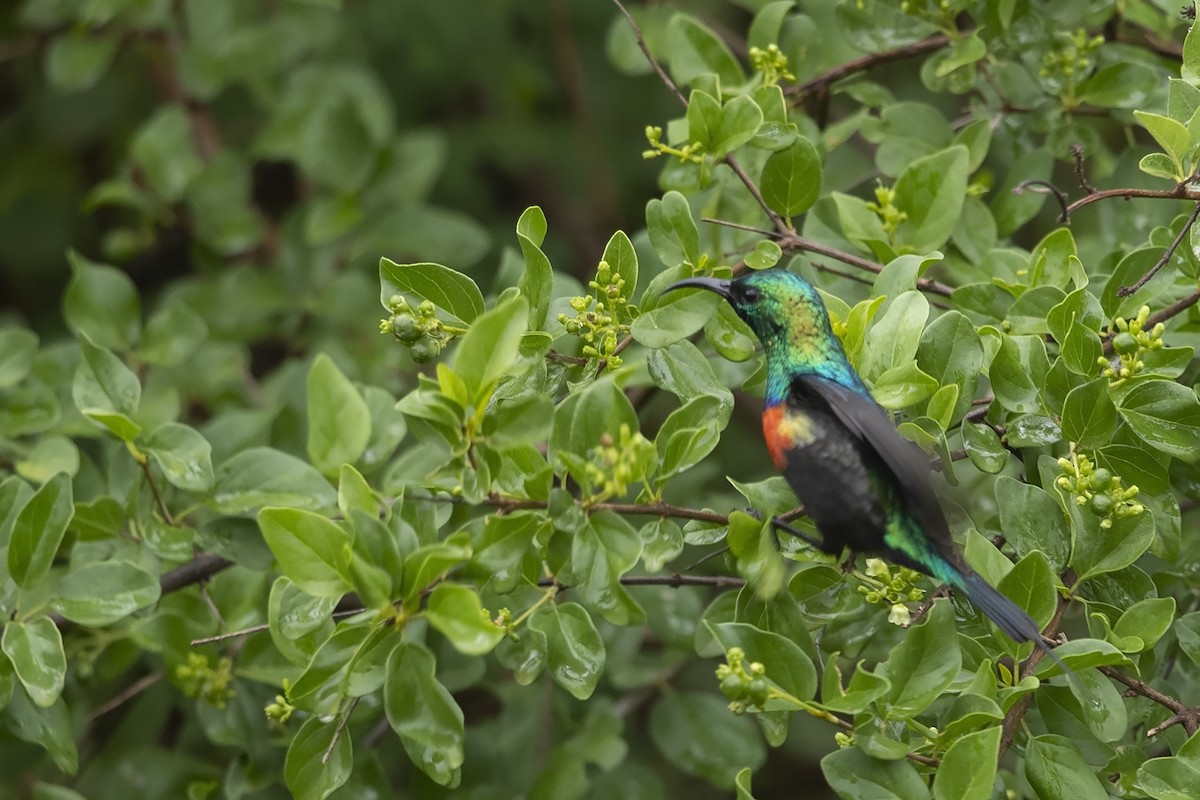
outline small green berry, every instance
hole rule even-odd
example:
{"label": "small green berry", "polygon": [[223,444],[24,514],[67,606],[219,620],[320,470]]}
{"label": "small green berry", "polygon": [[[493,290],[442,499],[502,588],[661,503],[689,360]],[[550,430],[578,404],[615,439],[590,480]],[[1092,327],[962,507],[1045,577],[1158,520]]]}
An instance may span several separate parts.
{"label": "small green berry", "polygon": [[746,690],[746,694],[753,705],[762,707],[769,700],[770,694],[770,686],[767,680],[762,677],[756,677],[750,681]]}
{"label": "small green berry", "polygon": [[1114,338],[1113,343],[1114,349],[1119,353],[1127,355],[1134,353],[1138,348],[1138,344],[1137,340],[1133,334],[1127,331],[1122,331]]}
{"label": "small green berry", "polygon": [[1090,486],[1094,489],[1101,490],[1108,488],[1112,480],[1112,474],[1108,469],[1102,468],[1097,468],[1091,475],[1089,479]]}
{"label": "small green berry", "polygon": [[394,316],[391,321],[392,325],[392,331],[397,340],[402,342],[411,344],[421,338],[422,334],[418,327],[417,319],[411,313],[399,313]]}
{"label": "small green berry", "polygon": [[411,356],[415,362],[423,364],[432,362],[439,356],[441,348],[440,345],[436,340],[428,338],[422,338],[412,344],[410,350]]}
{"label": "small green berry", "polygon": [[1091,511],[1098,516],[1106,516],[1111,513],[1114,505],[1114,501],[1110,494],[1104,493],[1097,493],[1092,496],[1089,505]]}

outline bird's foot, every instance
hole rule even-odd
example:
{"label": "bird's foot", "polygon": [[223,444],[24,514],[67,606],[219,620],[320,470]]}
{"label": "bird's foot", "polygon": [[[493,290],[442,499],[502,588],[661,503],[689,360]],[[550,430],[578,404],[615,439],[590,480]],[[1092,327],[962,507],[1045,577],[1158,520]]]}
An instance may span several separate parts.
{"label": "bird's foot", "polygon": [[856,561],[857,553],[850,549],[847,553],[847,557],[841,566],[843,575],[848,574],[854,570],[856,566]]}

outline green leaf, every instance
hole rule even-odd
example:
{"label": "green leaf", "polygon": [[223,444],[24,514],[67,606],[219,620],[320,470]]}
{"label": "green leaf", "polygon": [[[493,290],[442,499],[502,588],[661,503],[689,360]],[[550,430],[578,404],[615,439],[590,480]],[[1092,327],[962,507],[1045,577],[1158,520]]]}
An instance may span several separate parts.
{"label": "green leaf", "polygon": [[660,199],[652,199],[647,203],[646,212],[647,228],[653,250],[668,269],[686,263],[697,264],[700,258],[699,238],[697,228],[686,197],[677,191],[668,191]]}
{"label": "green leaf", "polygon": [[766,750],[752,722],[743,716],[734,716],[728,711],[724,700],[710,693],[686,692],[679,691],[662,695],[650,712],[649,729],[651,739],[669,763],[688,774],[698,776],[719,787],[726,789],[732,788],[737,773],[744,768],[756,769],[766,761]]}
{"label": "green leaf", "polygon": [[968,422],[964,422],[962,426],[963,447],[972,463],[980,471],[990,474],[998,474],[1008,462],[1009,453],[1003,446],[999,437],[990,426]]}
{"label": "green leaf", "polygon": [[907,216],[896,232],[896,238],[917,252],[922,253],[943,247],[955,230],[966,193],[968,152],[964,146],[956,145],[939,152],[913,161],[897,179],[894,187],[896,208]]}
{"label": "green leaf", "polygon": [[522,297],[514,297],[502,302],[494,308],[476,318],[458,345],[453,364],[454,370],[466,385],[469,399],[480,413],[490,398],[500,377],[508,371],[518,356],[521,337],[527,328],[527,305]]}
{"label": "green leaf", "polygon": [[920,369],[914,360],[906,363],[900,363],[886,370],[872,382],[871,391],[874,398],[884,408],[897,410],[910,407],[927,399],[939,388],[937,380]]}
{"label": "green leaf", "polygon": [[70,712],[61,698],[48,708],[38,708],[24,692],[18,691],[13,693],[8,706],[3,710],[3,718],[7,730],[19,739],[41,746],[50,754],[56,766],[65,773],[75,774],[78,767],[78,754],[75,742],[75,733]]}
{"label": "green leaf", "polygon": [[81,334],[80,343],[83,356],[76,371],[72,387],[73,400],[81,412],[125,441],[133,441],[142,429],[130,418],[137,412],[141,399],[141,385],[136,375],[123,361],[110,351],[91,342],[86,334]]}
{"label": "green leaf", "polygon": [[350,535],[332,520],[318,514],[298,508],[263,508],[256,516],[265,541],[275,557],[282,572],[304,591],[316,597],[344,594],[350,590],[349,550],[351,543]]}
{"label": "green leaf", "polygon": [[1161,153],[1155,152],[1147,154],[1141,158],[1138,165],[1140,170],[1149,175],[1176,182],[1177,167],[1168,155]]}
{"label": "green leaf", "polygon": [[91,627],[98,627],[110,624],[158,602],[161,592],[159,579],[136,564],[126,561],[101,561],[72,565],[57,583],[55,596],[51,603],[52,609],[74,622]]}
{"label": "green leaf", "polygon": [[929,314],[929,302],[918,291],[908,291],[894,299],[882,317],[878,319],[868,332],[866,338],[867,356],[863,371],[869,380],[873,380],[888,369],[914,360],[920,343],[922,332]]}
{"label": "green leaf", "polygon": [[444,786],[457,787],[464,758],[464,717],[461,709],[445,686],[435,678],[435,660],[433,654],[421,644],[405,642],[397,646],[388,659],[384,689],[384,704],[387,718],[413,763],[435,782]]}
{"label": "green leaf", "polygon": [[1070,566],[1074,568],[1081,581],[1097,575],[1122,569],[1135,562],[1150,546],[1154,539],[1155,526],[1151,513],[1144,512],[1135,516],[1113,517],[1111,528],[1100,527],[1098,518],[1087,510],[1076,509],[1074,515],[1076,523]]}
{"label": "green leaf", "polygon": [[1125,610],[1113,626],[1113,632],[1120,637],[1136,637],[1144,644],[1143,649],[1151,649],[1170,627],[1173,621],[1177,602],[1171,597],[1164,598],[1144,598]]}
{"label": "green leaf", "polygon": [[586,610],[576,603],[562,603],[543,606],[528,621],[528,627],[545,635],[547,642],[547,663],[553,680],[579,700],[586,700],[593,694],[603,670],[606,656],[605,645]]}
{"label": "green leaf", "polygon": [[1030,740],[1026,750],[1025,776],[1040,797],[1052,797],[1101,798],[1107,796],[1105,788],[1083,756],[1071,740],[1063,736],[1050,734],[1035,737]]}
{"label": "green leaf", "polygon": [[307,417],[308,423],[307,452],[315,467],[328,477],[336,475],[344,464],[352,464],[361,457],[369,441],[371,432],[371,418],[370,411],[362,395],[326,354],[321,353],[314,360],[307,377]]}
{"label": "green leaf", "polygon": [[660,297],[654,290],[660,291],[670,283],[691,276],[691,270],[684,265],[661,273],[653,280],[642,298],[655,298],[655,305],[643,310],[631,325],[631,335],[640,343],[651,348],[660,348],[686,338],[706,324],[713,316],[718,303],[724,303],[715,294],[702,289],[676,290]]}
{"label": "green leaf", "polygon": [[1110,442],[1119,422],[1117,410],[1110,397],[1107,378],[1101,378],[1076,387],[1069,392],[1064,403],[1062,414],[1062,431],[1065,439],[1074,442],[1085,448],[1091,448]]}
{"label": "green leaf", "polygon": [[[639,429],[636,413],[624,392],[612,380],[599,380],[582,392],[570,396],[555,408],[552,434],[549,443],[549,458],[553,461],[559,453],[583,454],[599,445],[603,436],[619,433],[622,424],[628,426],[631,432]],[[585,477],[580,475],[576,478],[581,480]]]}
{"label": "green leaf", "polygon": [[29,588],[48,573],[74,512],[71,479],[61,472],[43,485],[24,505],[18,513],[9,538],[7,552],[8,573],[18,586]]}
{"label": "green leaf", "polygon": [[822,180],[822,167],[820,155],[814,145],[805,137],[798,137],[790,146],[771,155],[764,166],[761,178],[760,187],[764,199],[770,208],[785,217],[793,217],[808,210],[819,199]]}
{"label": "green leaf", "polygon": [[1182,123],[1168,117],[1139,110],[1134,110],[1133,115],[1152,136],[1172,161],[1174,168],[1174,179],[1183,180],[1186,176],[1184,169],[1184,161],[1189,152],[1191,145],[1187,127]]}
{"label": "green leaf", "polygon": [[429,262],[398,264],[385,257],[380,259],[381,302],[386,309],[389,298],[397,294],[411,294],[431,302],[465,323],[470,323],[484,311],[483,296],[477,285],[470,277],[443,265]]}
{"label": "green leaf", "polygon": [[941,386],[955,385],[960,386],[953,418],[958,419],[969,409],[983,364],[984,355],[982,343],[975,327],[966,316],[956,311],[947,311],[928,324],[922,334],[916,356],[917,364],[921,370],[937,379]]}
{"label": "green leaf", "polygon": [[231,515],[243,514],[265,506],[276,505],[297,508],[333,508],[337,501],[336,491],[310,464],[290,455],[268,447],[253,447],[236,454],[217,469],[214,508],[221,513]]}
{"label": "green leaf", "polygon": [[677,85],[687,85],[705,73],[715,73],[722,85],[735,86],[745,81],[745,76],[737,60],[719,37],[692,16],[678,12],[671,18],[666,30],[667,58],[672,75]]}
{"label": "green leaf", "polygon": [[189,426],[172,422],[163,424],[150,433],[143,444],[144,449],[156,462],[169,482],[173,485],[187,491],[202,493],[212,491],[215,481],[211,458],[211,445],[199,432]]}
{"label": "green leaf", "polygon": [[946,752],[935,775],[932,793],[934,800],[988,800],[992,795],[992,789],[996,774],[996,767],[1002,730],[1000,726],[993,726],[984,730],[968,734],[954,741]]}
{"label": "green leaf", "polygon": [[410,601],[417,597],[433,583],[439,580],[452,568],[470,559],[473,553],[466,533],[460,532],[442,541],[423,545],[405,557],[403,587],[406,600]]}
{"label": "green leaf", "polygon": [[0,648],[9,659],[19,680],[35,704],[42,708],[50,707],[58,700],[63,690],[66,670],[66,659],[61,635],[50,617],[42,616],[27,622],[12,620],[6,622],[0,642]]}
{"label": "green leaf", "polygon": [[1137,62],[1111,64],[1100,69],[1077,86],[1078,100],[1100,108],[1136,108],[1148,106],[1161,83],[1161,78],[1157,70]]}
{"label": "green leaf", "polygon": [[546,219],[541,207],[531,206],[524,211],[518,221],[516,228],[517,238],[522,251],[525,267],[517,285],[529,304],[529,329],[540,330],[544,326],[552,294],[553,268],[548,258],[541,249],[547,227]]}
{"label": "green leaf", "polygon": [[[1155,800],[1191,800],[1200,795],[1200,760],[1194,756],[1185,756],[1180,754],[1149,759],[1142,763],[1136,774],[1136,787]],[[1193,68],[1193,74],[1200,76]]]}
{"label": "green leaf", "polygon": [[712,366],[697,346],[684,339],[662,348],[650,350],[646,356],[647,369],[655,385],[674,394],[684,403],[702,396],[719,398],[726,410],[732,409],[733,401],[732,392],[721,382]]}
{"label": "green leaf", "polygon": [[1002,334],[1000,346],[992,360],[988,372],[996,398],[1007,409],[1017,412],[1034,412],[1040,409],[1037,386],[1025,364],[1020,349],[1014,338]]}
{"label": "green leaf", "polygon": [[606,620],[618,625],[628,625],[645,618],[645,613],[620,583],[620,577],[633,568],[640,558],[642,547],[638,533],[625,518],[610,511],[602,510],[589,516],[587,523],[572,536],[571,565],[582,599]]}
{"label": "green leaf", "polygon": [[1036,551],[1043,552],[1057,573],[1066,564],[1070,549],[1069,531],[1060,506],[1048,493],[1039,487],[1021,482],[1007,476],[1000,476],[995,483],[995,494],[1000,516],[1001,531],[1020,556]]}
{"label": "green leaf", "polygon": [[891,719],[909,719],[924,711],[954,680],[961,666],[961,657],[954,629],[953,610],[949,602],[935,602],[922,624],[909,628],[904,639],[892,649],[879,672],[891,682],[891,691],[887,699],[889,707],[888,714]]}
{"label": "green leaf", "polygon": [[443,583],[438,585],[429,597],[425,614],[431,625],[447,637],[459,652],[472,656],[484,655],[492,650],[505,635],[503,631],[484,616],[478,593],[469,587],[456,584]]}
{"label": "green leaf", "polygon": [[626,234],[618,229],[609,239],[601,259],[608,264],[614,276],[620,276],[624,281],[624,291],[626,297],[632,297],[638,284],[638,259],[632,243]]}
{"label": "green leaf", "polygon": [[323,800],[349,779],[353,766],[353,757],[350,730],[335,722],[323,720],[317,717],[310,717],[301,727],[292,740],[288,748],[283,768],[284,780],[293,797],[299,800]]}
{"label": "green leaf", "polygon": [[1200,85],[1200,33],[1195,32],[1195,26],[1192,26],[1185,37],[1182,56],[1181,75],[1182,79],[1193,86]]}
{"label": "green leaf", "polygon": [[203,163],[195,151],[195,141],[188,113],[182,105],[163,105],[140,129],[134,138],[131,147],[132,158],[151,187],[168,202],[176,202],[181,199],[190,182],[202,171]]}
{"label": "green leaf", "polygon": [[121,41],[121,37],[96,30],[78,28],[53,37],[46,53],[45,66],[47,81],[57,92],[64,93],[80,92],[91,88],[104,76],[118,51]]}
{"label": "green leaf", "polygon": [[1098,361],[1102,354],[1102,347],[1099,336],[1095,332],[1080,324],[1073,324],[1070,328],[1065,339],[1062,343],[1061,353],[1065,365],[1073,372],[1080,375],[1089,376],[1097,373]]}
{"label": "green leaf", "polygon": [[500,593],[510,591],[518,586],[522,577],[524,564],[530,555],[535,536],[545,523],[538,515],[516,513],[508,515],[492,515],[487,518],[482,539],[477,541],[472,557],[472,564],[480,568],[488,576],[489,587]]}
{"label": "green leaf", "polygon": [[654,441],[659,460],[659,467],[654,477],[655,481],[660,484],[697,465],[714,450],[719,442],[720,432],[728,422],[731,405],[726,399],[709,395],[700,395],[690,400],[670,414],[659,429]]}
{"label": "green leaf", "polygon": [[28,375],[38,348],[38,336],[31,331],[21,328],[9,327],[0,330],[0,391],[19,383]]}
{"label": "green leaf", "polygon": [[80,451],[73,441],[65,437],[55,436],[42,437],[14,466],[17,474],[35,484],[43,484],[59,473],[64,473],[73,478],[80,470]]}
{"label": "green leaf", "polygon": [[761,662],[766,668],[765,677],[781,689],[802,700],[808,700],[814,697],[817,686],[817,676],[812,660],[794,641],[780,634],[760,629],[750,624],[729,622],[709,626],[712,635],[726,652],[735,647],[740,647],[745,653],[747,662]]}
{"label": "green leaf", "polygon": [[209,337],[209,329],[203,318],[182,302],[174,302],[161,309],[149,318],[139,344],[138,354],[141,359],[151,364],[172,367],[182,364],[200,348]]}
{"label": "green leaf", "polygon": [[870,757],[857,747],[833,751],[821,759],[821,770],[829,786],[842,797],[854,800],[928,800],[930,795],[925,781],[911,764],[904,759],[884,761]]}
{"label": "green leaf", "polygon": [[1139,384],[1122,398],[1118,407],[1121,415],[1138,437],[1151,446],[1174,457],[1191,462],[1200,457],[1200,405],[1194,391],[1172,381],[1154,380]]}
{"label": "green leaf", "polygon": [[124,272],[113,267],[92,262],[73,251],[68,251],[68,258],[72,271],[72,277],[63,296],[63,315],[69,327],[77,333],[89,335],[99,346],[121,350],[127,349],[137,341],[140,328],[140,302],[134,284]]}

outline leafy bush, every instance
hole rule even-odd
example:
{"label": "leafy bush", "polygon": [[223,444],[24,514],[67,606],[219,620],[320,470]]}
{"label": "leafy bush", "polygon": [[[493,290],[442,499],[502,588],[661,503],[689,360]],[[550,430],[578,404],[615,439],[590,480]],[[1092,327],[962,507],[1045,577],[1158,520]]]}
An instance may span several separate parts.
{"label": "leafy bush", "polygon": [[[38,136],[13,152],[54,168],[43,191],[32,169],[14,170],[5,207],[6,270],[24,307],[0,328],[0,738],[0,779],[31,797],[390,797],[786,797],[822,782],[844,798],[1200,797],[1200,623],[1195,506],[1200,497],[1200,413],[1193,356],[1200,320],[1200,206],[1193,191],[1200,149],[1200,36],[1151,2],[744,2],[699,16],[664,5],[542,12],[482,4],[471,17],[390,3],[27,0],[7,23],[19,103],[12,130]],[[937,460],[951,524],[971,564],[1041,622],[1076,683],[925,577],[870,558],[848,566],[773,534],[770,515],[812,530],[766,459],[754,417],[763,376],[753,335],[717,297],[662,291],[676,279],[782,265],[817,283],[853,362],[907,435]],[[546,79],[521,53],[509,20],[605,49],[612,68],[584,58],[609,102],[572,109],[585,126],[623,122],[621,192],[638,185],[639,147],[660,183],[640,222],[590,250],[532,205],[500,236],[458,158],[480,142],[423,128],[410,115],[417,64],[441,91],[464,62],[517,106]],[[60,332],[33,303],[28,265],[71,242]],[[563,128],[525,119],[505,145],[519,162]],[[585,157],[560,157],[559,168],[612,180]],[[645,93],[681,101],[669,111],[625,101]],[[432,29],[455,29],[453,53],[435,47]],[[91,157],[58,158],[79,138],[92,142]],[[370,316],[378,287],[383,337]]]}

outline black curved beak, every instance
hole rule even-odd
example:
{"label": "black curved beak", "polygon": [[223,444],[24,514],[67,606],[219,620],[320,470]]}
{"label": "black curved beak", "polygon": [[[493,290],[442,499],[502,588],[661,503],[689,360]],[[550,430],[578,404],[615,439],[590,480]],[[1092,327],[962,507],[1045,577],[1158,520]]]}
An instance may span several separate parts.
{"label": "black curved beak", "polygon": [[691,287],[704,289],[712,292],[730,301],[732,297],[730,286],[732,281],[707,277],[693,277],[676,282],[663,289],[664,294],[672,290]]}

